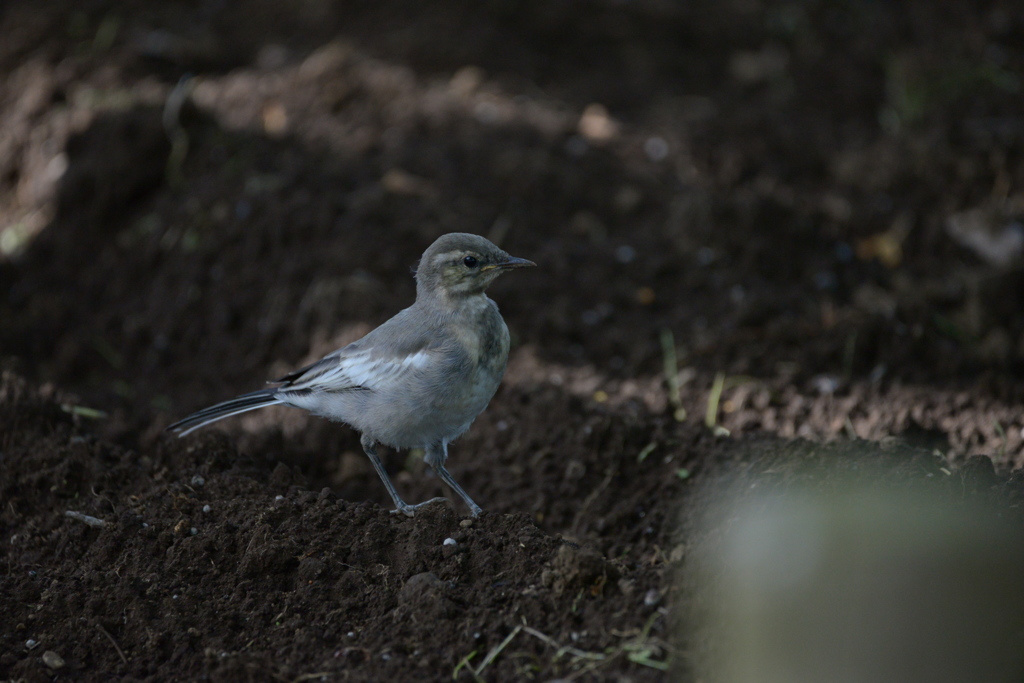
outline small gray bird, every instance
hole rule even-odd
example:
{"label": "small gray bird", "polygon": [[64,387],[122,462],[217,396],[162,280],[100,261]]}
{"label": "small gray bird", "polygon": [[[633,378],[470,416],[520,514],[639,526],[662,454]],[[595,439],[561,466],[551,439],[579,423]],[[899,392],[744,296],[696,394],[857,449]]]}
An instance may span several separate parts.
{"label": "small gray bird", "polygon": [[252,392],[199,411],[167,428],[182,436],[220,419],[275,404],[300,408],[322,417],[348,424],[361,433],[361,445],[394,501],[397,511],[411,517],[419,507],[447,499],[437,498],[412,506],[404,502],[388,477],[376,449],[378,443],[397,449],[423,447],[427,464],[464,500],[475,517],[483,511],[445,469],[448,444],[466,431],[494,395],[506,369],[510,335],[495,303],[484,294],[489,284],[506,270],[536,265],[528,260],[513,257],[482,237],[464,233],[451,233],[438,238],[424,253],[415,274],[417,294],[415,303],[360,339],[333,352],[318,361],[271,382],[279,386]]}

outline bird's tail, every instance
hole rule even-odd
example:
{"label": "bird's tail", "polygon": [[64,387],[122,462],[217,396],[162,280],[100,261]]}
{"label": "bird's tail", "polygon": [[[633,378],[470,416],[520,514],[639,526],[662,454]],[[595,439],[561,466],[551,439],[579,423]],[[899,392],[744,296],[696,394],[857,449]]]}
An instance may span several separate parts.
{"label": "bird's tail", "polygon": [[169,426],[166,430],[177,432],[179,436],[184,436],[199,428],[227,417],[272,405],[284,402],[275,396],[278,390],[274,388],[269,388],[242,395],[230,400],[203,409]]}

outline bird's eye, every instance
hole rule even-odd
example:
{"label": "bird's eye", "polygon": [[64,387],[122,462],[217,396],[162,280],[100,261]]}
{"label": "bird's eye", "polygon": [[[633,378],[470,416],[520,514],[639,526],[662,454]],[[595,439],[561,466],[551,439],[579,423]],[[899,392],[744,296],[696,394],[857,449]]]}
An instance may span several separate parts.
{"label": "bird's eye", "polygon": [[476,268],[478,264],[478,260],[472,256],[466,256],[463,260],[464,265],[469,268]]}

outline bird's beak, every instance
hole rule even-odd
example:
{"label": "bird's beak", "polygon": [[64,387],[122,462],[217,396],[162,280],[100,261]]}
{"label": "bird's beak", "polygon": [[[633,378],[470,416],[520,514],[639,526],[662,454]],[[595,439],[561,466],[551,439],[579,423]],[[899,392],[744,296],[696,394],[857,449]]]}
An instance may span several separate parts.
{"label": "bird's beak", "polygon": [[486,271],[497,269],[505,270],[536,266],[534,262],[524,259],[516,257],[509,257],[508,260],[498,263],[485,265],[481,270]]}

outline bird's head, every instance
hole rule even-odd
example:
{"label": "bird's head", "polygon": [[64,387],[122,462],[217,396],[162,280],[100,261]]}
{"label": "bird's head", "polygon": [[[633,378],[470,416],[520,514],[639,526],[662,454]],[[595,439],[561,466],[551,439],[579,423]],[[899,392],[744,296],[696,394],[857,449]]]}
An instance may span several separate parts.
{"label": "bird's head", "polygon": [[465,233],[449,233],[438,238],[423,254],[416,272],[418,297],[428,295],[464,296],[482,293],[496,277],[507,270],[537,265],[530,261],[510,255],[483,237]]}

